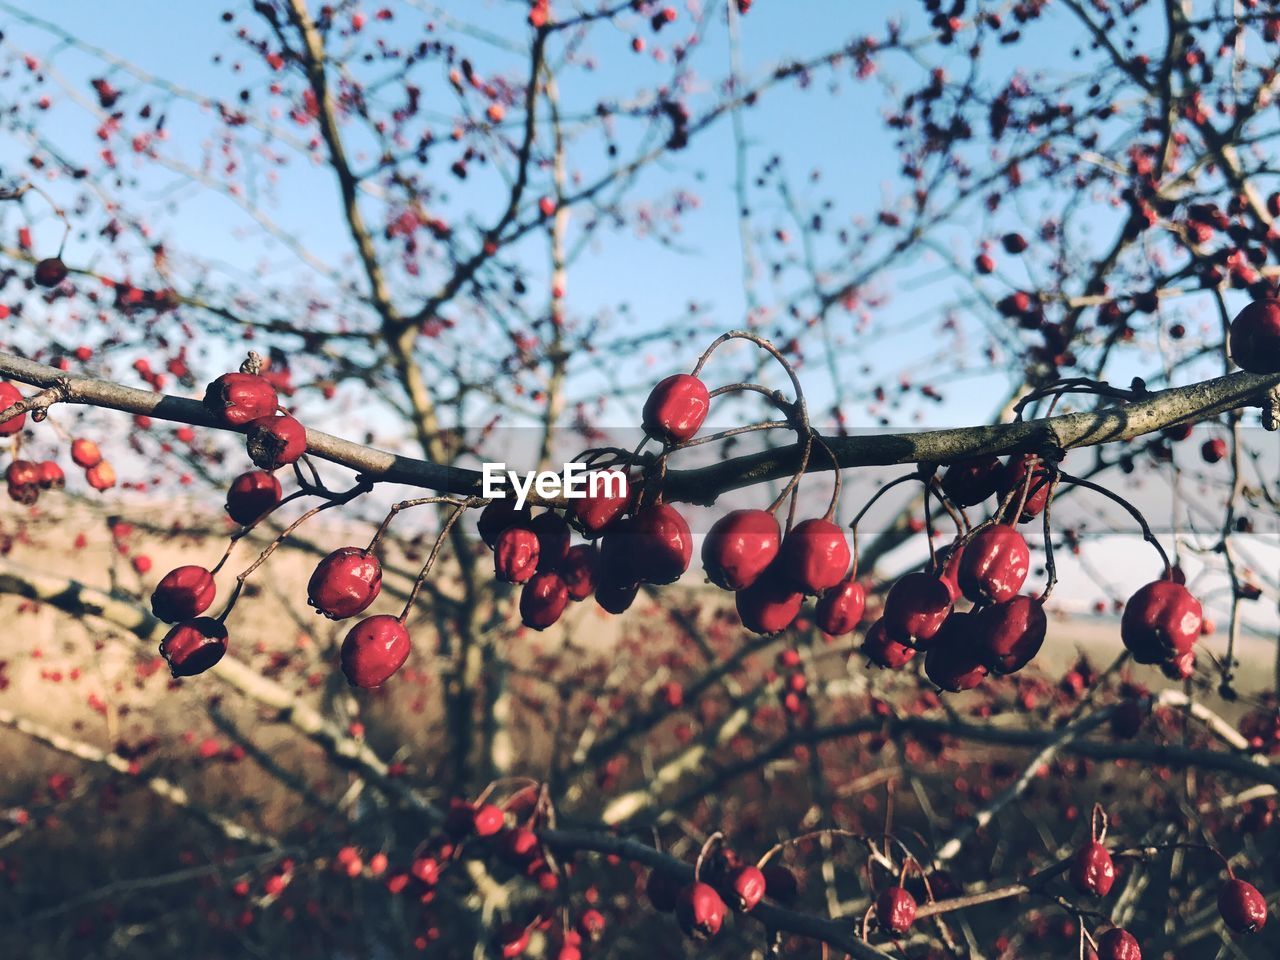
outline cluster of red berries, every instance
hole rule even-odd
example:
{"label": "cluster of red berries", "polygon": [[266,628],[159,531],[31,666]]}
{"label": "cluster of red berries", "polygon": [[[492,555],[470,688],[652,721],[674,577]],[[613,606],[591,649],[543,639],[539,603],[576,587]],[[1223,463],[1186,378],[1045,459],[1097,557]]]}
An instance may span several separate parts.
{"label": "cluster of red berries", "polygon": [[[42,491],[63,489],[66,481],[65,473],[59,464],[51,459],[37,462],[18,458],[12,461],[5,471],[9,496],[13,501],[27,506],[36,503]],[[72,461],[84,469],[88,483],[99,491],[115,486],[116,476],[111,464],[104,460],[96,443],[86,439],[76,439],[71,444]],[[22,395],[12,383],[0,380],[0,410],[6,409],[22,400]],[[0,424],[0,436],[13,435],[22,430],[26,423],[26,414],[22,413]]]}
{"label": "cluster of red berries", "polygon": [[780,904],[789,904],[797,897],[798,887],[794,874],[782,865],[767,863],[763,868],[744,861],[730,847],[720,846],[702,857],[691,883],[685,883],[668,871],[654,868],[647,878],[646,893],[653,907],[662,912],[674,914],[681,929],[687,936],[701,940],[711,939],[719,933],[730,912],[750,913],[766,896]]}

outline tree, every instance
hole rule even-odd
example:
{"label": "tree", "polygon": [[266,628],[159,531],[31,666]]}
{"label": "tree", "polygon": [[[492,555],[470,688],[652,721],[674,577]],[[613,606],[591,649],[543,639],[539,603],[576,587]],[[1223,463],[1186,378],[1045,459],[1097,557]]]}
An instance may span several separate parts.
{"label": "tree", "polygon": [[[3,189],[0,430],[14,437],[0,589],[59,616],[58,637],[98,633],[87,664],[104,677],[104,638],[130,634],[135,676],[89,693],[85,716],[34,717],[28,703],[0,704],[0,724],[67,759],[11,817],[16,911],[52,956],[64,921],[105,956],[257,953],[601,956],[842,954],[855,957],[1172,956],[1206,940],[1225,957],[1275,954],[1267,917],[1280,679],[1260,684],[1246,644],[1276,634],[1275,517],[1275,431],[1280,423],[1279,195],[1269,161],[1280,14],[1265,3],[927,0],[884,13],[829,4],[827,29],[777,0],[692,3],[329,4],[268,0],[209,17],[183,9],[212,63],[168,78],[98,46],[87,26],[7,3]],[[62,817],[88,832],[82,782],[122,827],[121,798],[148,798],[165,846],[81,885],[19,884]],[[131,571],[55,573],[85,497]],[[701,205],[733,205],[740,290],[721,290],[724,257],[698,259]],[[1089,593],[1108,618],[1104,667],[1062,652]],[[627,485],[579,498],[525,478],[574,463]],[[221,794],[193,759],[233,765],[244,786]],[[1113,584],[1095,564],[1110,548],[1130,559],[1132,580]],[[182,546],[182,562],[156,570],[143,541]],[[499,460],[517,472],[494,495],[479,464]],[[776,62],[760,55],[780,40],[804,52]],[[891,183],[871,210],[859,180]],[[987,404],[986,425],[962,426],[975,401]],[[1121,545],[1094,542],[1123,521]],[[44,656],[15,645],[21,667]]]}

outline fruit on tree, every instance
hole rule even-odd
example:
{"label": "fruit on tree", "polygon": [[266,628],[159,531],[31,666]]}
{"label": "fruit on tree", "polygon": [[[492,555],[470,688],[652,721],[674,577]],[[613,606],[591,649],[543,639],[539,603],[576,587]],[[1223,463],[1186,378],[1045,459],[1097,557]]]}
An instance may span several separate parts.
{"label": "fruit on tree", "polygon": [[224,625],[218,620],[206,616],[176,624],[161,641],[159,652],[166,661],[174,677],[194,676],[211,668],[223,657],[227,649],[228,633]]}
{"label": "fruit on tree", "polygon": [[773,634],[786,629],[798,616],[803,600],[803,595],[792,588],[778,572],[775,566],[766,571],[749,586],[737,592],[735,598],[737,612],[744,627],[752,632],[760,634]]}
{"label": "fruit on tree", "polygon": [[86,469],[93,467],[102,461],[103,457],[97,444],[92,440],[81,438],[72,440],[71,449],[71,459],[77,465]]}
{"label": "fruit on tree", "polygon": [[272,471],[295,462],[306,452],[306,431],[302,424],[293,417],[286,414],[277,416],[264,416],[250,422],[246,428],[246,451],[254,464],[264,470]]}
{"label": "fruit on tree", "polygon": [[704,570],[711,582],[724,589],[737,591],[751,585],[773,561],[778,554],[781,536],[779,525],[774,515],[768,511],[756,509],[739,509],[724,515],[715,522],[704,540],[701,555]]}
{"label": "fruit on tree", "polygon": [[1213,438],[1204,442],[1201,447],[1201,456],[1204,461],[1211,464],[1219,462],[1226,457],[1228,450],[1227,444],[1225,440],[1221,438]]}
{"label": "fruit on tree", "polygon": [[886,631],[883,618],[875,621],[867,631],[862,644],[862,652],[873,662],[882,667],[898,670],[914,658],[917,651],[913,648],[896,640]]}
{"label": "fruit on tree", "polygon": [[942,627],[952,609],[951,593],[939,577],[921,572],[905,574],[895,582],[886,596],[883,612],[884,628],[894,638],[915,640],[917,647],[925,648]]}
{"label": "fruit on tree", "polygon": [[1159,580],[1143,585],[1126,603],[1121,621],[1121,637],[1125,646],[1139,663],[1154,664],[1189,653],[1199,635],[1203,617],[1201,605],[1184,586],[1171,580]]}
{"label": "fruit on tree", "polygon": [[865,589],[856,579],[846,579],[825,592],[815,606],[815,622],[824,633],[833,636],[840,636],[851,632],[861,620],[865,607]]}
{"label": "fruit on tree", "polygon": [[[1032,454],[1022,454],[1011,457],[1000,474],[998,481],[998,492],[1002,500],[1011,496],[1011,509],[1016,509],[1019,502],[1024,504],[1019,518],[1020,522],[1027,522],[1040,514],[1047,504],[1051,485],[1051,472],[1041,461],[1031,466],[1031,461],[1040,459]],[[1028,471],[1032,478],[1027,482]],[[1026,499],[1022,501],[1025,489]]]}
{"label": "fruit on tree", "polygon": [[709,408],[710,396],[705,384],[698,378],[687,374],[676,374],[663,379],[652,390],[643,407],[642,424],[646,434],[667,444],[682,443],[692,438],[702,426]]}
{"label": "fruit on tree", "polygon": [[283,495],[280,482],[273,474],[260,470],[253,470],[240,475],[232,483],[228,491],[225,508],[232,520],[237,524],[248,525],[279,504]]}
{"label": "fruit on tree", "polygon": [[[22,400],[23,396],[13,384],[7,381],[0,381],[0,411],[7,409]],[[8,435],[18,432],[25,426],[27,414],[23,413],[0,423],[0,435]]]}
{"label": "fruit on tree", "polygon": [[1070,881],[1079,893],[1105,897],[1110,892],[1116,877],[1114,862],[1105,846],[1098,842],[1092,840],[1073,855],[1069,873]]}
{"label": "fruit on tree", "polygon": [[[620,470],[592,472],[586,479],[586,496],[569,500],[568,514],[586,538],[593,539],[602,535],[625,514],[632,501],[630,484],[626,474]],[[617,479],[606,485],[604,478],[607,474],[621,479],[621,493],[616,492]]]}
{"label": "fruit on tree", "polygon": [[87,469],[85,474],[87,482],[96,490],[102,491],[115,486],[117,478],[114,469],[109,462],[105,460]]}
{"label": "fruit on tree", "polygon": [[876,899],[876,917],[881,927],[895,934],[903,934],[914,924],[917,910],[917,901],[904,887],[894,885],[885,889]]}
{"label": "fruit on tree", "polygon": [[1141,960],[1141,951],[1137,940],[1123,928],[1112,928],[1100,936],[1097,941],[1097,953],[1100,960]]}
{"label": "fruit on tree", "polygon": [[231,427],[241,427],[261,418],[274,416],[279,405],[276,388],[267,378],[257,374],[237,373],[228,373],[220,376],[208,384],[203,401],[205,406],[221,424]]}
{"label": "fruit on tree", "polygon": [[997,674],[1011,674],[1021,669],[1033,660],[1043,645],[1047,629],[1047,619],[1041,602],[1038,598],[1020,595],[1009,600],[986,607],[974,614],[974,635],[980,647],[980,657],[988,668]]}
{"label": "fruit on tree", "polygon": [[209,608],[216,596],[216,586],[213,576],[206,568],[196,565],[185,565],[173,569],[160,580],[151,597],[152,614],[164,622],[174,623],[195,618]]}
{"label": "fruit on tree", "polygon": [[502,809],[493,803],[487,803],[478,805],[472,814],[472,829],[475,835],[482,837],[495,836],[505,825],[505,815]]}
{"label": "fruit on tree", "polygon": [[988,499],[996,490],[1002,466],[1001,461],[993,455],[975,457],[956,462],[947,468],[941,479],[941,487],[944,494],[955,504],[962,507],[974,506]]}
{"label": "fruit on tree", "polygon": [[27,505],[33,504],[37,501],[40,491],[40,470],[35,462],[20,459],[12,461],[6,469],[9,496],[16,502]]}
{"label": "fruit on tree", "polygon": [[1228,337],[1229,352],[1233,361],[1244,370],[1257,374],[1270,374],[1280,372],[1280,300],[1268,298],[1254,301],[1242,309],[1231,322]]}
{"label": "fruit on tree", "polygon": [[688,568],[692,549],[692,534],[684,517],[672,505],[660,503],[644,507],[631,518],[626,530],[626,538],[630,551],[630,571],[639,581],[654,584],[667,584],[678,580]]}
{"label": "fruit on tree", "polygon": [[599,554],[595,546],[591,544],[580,544],[570,548],[558,571],[566,586],[570,600],[581,601],[592,595],[596,588],[598,576]]}
{"label": "fruit on tree", "polygon": [[760,869],[750,864],[744,864],[731,869],[722,885],[734,908],[742,912],[750,912],[763,898],[766,892],[766,879]]}
{"label": "fruit on tree", "polygon": [[1022,587],[1030,568],[1030,553],[1025,538],[1013,527],[999,523],[981,529],[966,543],[957,570],[957,583],[965,597],[975,603],[999,603],[1012,599]]}
{"label": "fruit on tree", "polygon": [[818,594],[842,581],[848,571],[851,557],[849,546],[842,529],[836,524],[824,518],[811,518],[798,524],[787,533],[778,552],[778,566],[788,576],[793,587],[803,593],[812,595]]}
{"label": "fruit on tree", "polygon": [[39,483],[42,489],[62,489],[65,485],[65,475],[61,467],[57,462],[49,460],[38,463],[39,477]]}
{"label": "fruit on tree", "polygon": [[677,896],[675,910],[677,920],[685,934],[696,939],[711,939],[721,930],[727,910],[724,902],[713,887],[703,882],[695,882],[682,888]]}
{"label": "fruit on tree", "polygon": [[519,603],[520,614],[524,625],[536,630],[545,630],[559,620],[568,602],[568,589],[563,579],[556,572],[544,571],[535,574],[522,588]]}
{"label": "fruit on tree", "polygon": [[1265,899],[1254,886],[1237,878],[1231,878],[1222,888],[1218,897],[1218,908],[1224,922],[1232,930],[1238,933],[1255,933],[1265,926],[1268,913]]}
{"label": "fruit on tree", "polygon": [[507,527],[498,537],[493,550],[495,575],[499,580],[510,583],[524,583],[533,577],[539,564],[540,544],[537,534],[528,527],[520,525]]}
{"label": "fruit on tree", "polygon": [[396,616],[384,614],[363,619],[349,631],[343,641],[340,652],[341,668],[350,685],[360,688],[371,688],[379,686],[392,676],[406,661],[411,650],[410,636],[404,625]]}
{"label": "fruit on tree", "polygon": [[381,564],[373,552],[354,546],[346,546],[331,552],[316,567],[308,583],[307,591],[309,604],[326,617],[336,620],[355,616],[367,608],[380,593],[382,578]]}
{"label": "fruit on tree", "polygon": [[602,569],[595,587],[595,598],[598,605],[609,614],[618,615],[628,610],[638,594],[639,586],[636,582],[610,574]]}
{"label": "fruit on tree", "polygon": [[478,531],[486,546],[493,548],[500,533],[509,526],[518,523],[527,525],[531,518],[531,511],[527,506],[520,510],[516,510],[515,501],[507,497],[493,500],[483,508],[478,520]]}
{"label": "fruit on tree", "polygon": [[34,280],[37,285],[47,288],[56,287],[64,281],[68,275],[68,269],[59,256],[41,259],[36,265],[34,272]]}
{"label": "fruit on tree", "polygon": [[985,679],[989,671],[982,659],[982,650],[976,632],[976,615],[971,613],[953,613],[946,621],[931,643],[926,653],[924,665],[926,676],[942,690],[955,693],[975,688]]}
{"label": "fruit on tree", "polygon": [[531,519],[527,528],[534,533],[538,541],[537,569],[541,571],[555,571],[563,561],[569,549],[571,538],[571,529],[565,520],[555,510],[548,510]]}

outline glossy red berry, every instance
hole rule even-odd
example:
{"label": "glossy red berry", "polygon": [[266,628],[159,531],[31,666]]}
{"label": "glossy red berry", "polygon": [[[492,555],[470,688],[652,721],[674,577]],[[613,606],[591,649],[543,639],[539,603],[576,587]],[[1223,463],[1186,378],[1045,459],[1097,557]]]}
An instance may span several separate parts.
{"label": "glossy red berry", "polygon": [[934,638],[926,654],[924,667],[927,678],[942,690],[955,693],[976,688],[988,675],[988,669],[982,660],[982,653],[976,631],[975,615],[970,613],[952,613]]}
{"label": "glossy red berry", "polygon": [[980,647],[980,656],[985,665],[997,674],[1011,674],[1021,669],[1033,660],[1043,645],[1047,629],[1047,619],[1042,604],[1038,598],[1021,595],[985,608],[975,614],[974,629],[976,639]]}
{"label": "glossy red berry", "polygon": [[726,906],[716,890],[707,883],[696,882],[683,888],[678,895],[675,909],[677,920],[685,934],[696,939],[710,939],[720,932],[726,913]]}
{"label": "glossy red berry", "polygon": [[279,504],[282,497],[282,489],[279,480],[272,474],[256,469],[240,475],[232,483],[227,495],[226,510],[235,523],[245,525],[251,523]]}
{"label": "glossy red berry", "polygon": [[[1031,460],[1036,458],[1031,454],[1023,454],[1012,457],[1001,472],[998,482],[998,492],[1002,501],[1007,497],[1012,496],[1010,511],[1016,510],[1019,502],[1024,503],[1019,522],[1027,522],[1040,514],[1047,504],[1050,490],[1051,473],[1043,463],[1037,462],[1034,467],[1030,466]],[[1028,485],[1027,476],[1029,470],[1032,478]],[[1026,493],[1025,503],[1022,498],[1025,489]]]}
{"label": "glossy red berry", "polygon": [[730,869],[723,886],[734,908],[742,912],[749,912],[760,903],[766,892],[766,880],[763,873],[756,866],[749,864]]}
{"label": "glossy red berry", "polygon": [[778,553],[779,570],[785,571],[795,589],[806,594],[818,594],[841,582],[847,574],[851,557],[848,542],[842,529],[831,521],[820,518],[812,518],[796,525],[784,538]]}
{"label": "glossy red berry", "polygon": [[953,604],[961,599],[963,595],[958,583],[959,567],[965,548],[957,541],[937,551],[937,575],[945,585],[952,599]]}
{"label": "glossy red berry", "polygon": [[72,441],[71,448],[71,458],[76,465],[86,469],[94,466],[101,462],[103,458],[98,445],[92,440],[81,438]]}
{"label": "glossy red berry", "polygon": [[566,586],[570,600],[581,601],[592,595],[596,587],[598,577],[599,555],[595,546],[590,544],[580,544],[570,548],[558,571]]}
{"label": "glossy red berry", "polygon": [[472,815],[472,825],[473,831],[477,836],[486,837],[496,835],[505,825],[505,815],[502,809],[493,803],[487,803],[477,807]]}
{"label": "glossy red berry", "polygon": [[685,374],[676,374],[661,381],[653,388],[643,408],[642,422],[645,433],[668,444],[681,443],[692,438],[701,427],[709,410],[710,398],[707,388],[698,378]]}
{"label": "glossy red berry", "polygon": [[673,583],[688,569],[692,548],[692,534],[684,517],[671,505],[663,503],[647,506],[632,517],[627,529],[627,537],[631,550],[630,571],[639,581],[655,584]]}
{"label": "glossy red berry", "polygon": [[861,620],[865,609],[865,590],[857,580],[846,579],[825,592],[815,606],[815,623],[825,633],[832,636],[840,636],[851,632]]}
{"label": "glossy red berry", "polygon": [[267,416],[251,421],[246,428],[246,449],[250,458],[255,465],[265,470],[272,471],[295,462],[306,452],[306,430],[300,422],[288,415]]}
{"label": "glossy red berry", "polygon": [[151,607],[153,615],[164,622],[173,623],[196,618],[210,607],[216,597],[216,586],[213,576],[207,569],[197,565],[184,565],[170,571],[158,583],[151,597]]}
{"label": "glossy red berry", "polygon": [[1280,372],[1280,299],[1262,299],[1249,304],[1232,320],[1229,330],[1229,349],[1232,360],[1244,370],[1257,374],[1268,374]]}
{"label": "glossy red berry", "polygon": [[367,608],[380,594],[382,578],[381,564],[374,554],[363,548],[348,546],[333,551],[318,564],[309,581],[307,589],[309,604],[326,617],[336,620],[354,616]]}
{"label": "glossy red berry", "polygon": [[160,645],[159,652],[168,664],[173,677],[195,676],[211,668],[223,657],[227,649],[228,633],[222,623],[212,618],[201,617],[175,625],[166,635]]}
{"label": "glossy red berry", "polygon": [[498,535],[509,526],[516,524],[528,525],[531,519],[531,512],[528,506],[517,512],[514,499],[503,498],[493,500],[483,508],[478,521],[478,531],[483,541],[488,547],[493,548],[496,543]]}
{"label": "glossy red berry", "polygon": [[[591,473],[586,477],[586,496],[570,500],[568,513],[584,536],[590,540],[600,536],[614,525],[625,513],[631,504],[631,491],[627,476],[621,469]],[[606,486],[604,479],[607,475],[613,482]]]}
{"label": "glossy red berry", "polygon": [[1253,885],[1233,877],[1221,889],[1218,899],[1218,908],[1224,922],[1232,930],[1238,933],[1256,933],[1266,925],[1268,913],[1265,899]]}
{"label": "glossy red berry", "polygon": [[519,603],[520,614],[524,625],[536,630],[545,630],[559,619],[568,603],[568,590],[564,581],[557,573],[546,571],[535,574],[522,588]]}
{"label": "glossy red berry", "polygon": [[733,511],[721,517],[713,524],[704,541],[701,554],[704,570],[712,583],[724,589],[737,591],[751,585],[775,559],[778,553],[781,537],[780,528],[774,515],[765,510],[744,509]]}
{"label": "glossy red berry", "polygon": [[1001,603],[1016,596],[1024,583],[1030,568],[1030,552],[1025,539],[1016,529],[1003,524],[996,524],[982,529],[965,545],[957,570],[957,582],[964,596],[974,603]]}
{"label": "glossy red berry", "polygon": [[1073,856],[1069,873],[1070,881],[1079,893],[1105,897],[1111,890],[1116,877],[1114,862],[1105,846],[1095,841],[1091,841]]}
{"label": "glossy red berry", "polygon": [[876,900],[876,916],[881,927],[896,934],[903,934],[913,925],[917,911],[917,903],[910,893],[900,886],[892,886],[884,890]]}
{"label": "glossy red berry", "polygon": [[1170,580],[1159,580],[1144,585],[1126,603],[1121,622],[1121,635],[1125,646],[1139,663],[1153,664],[1185,654],[1190,651],[1199,635],[1203,617],[1201,605],[1184,586]]}
{"label": "glossy red berry", "polygon": [[571,529],[565,520],[555,510],[548,510],[535,517],[529,522],[528,527],[536,536],[539,548],[536,562],[538,571],[555,571],[563,561],[569,549],[571,537]]}
{"label": "glossy red berry", "polygon": [[1100,960],[1141,960],[1141,951],[1137,940],[1123,928],[1112,928],[1098,938],[1096,951]]}
{"label": "glossy red berry", "polygon": [[[0,411],[7,409],[22,400],[23,396],[13,384],[7,381],[0,381]],[[18,432],[25,426],[27,413],[22,413],[0,424],[0,435],[8,435]]]}
{"label": "glossy red berry", "polygon": [[921,572],[905,574],[891,588],[886,596],[883,613],[884,628],[894,638],[914,640],[917,646],[924,648],[942,627],[952,609],[951,593],[939,577]]}
{"label": "glossy red berry", "polygon": [[499,580],[510,583],[525,583],[533,577],[539,564],[540,548],[539,538],[534,531],[524,526],[510,526],[499,535],[494,547],[494,557],[495,575]]}
{"label": "glossy red berry", "polygon": [[411,650],[410,638],[407,630],[395,615],[374,615],[359,622],[348,632],[341,646],[340,657],[342,671],[351,685],[360,688],[371,688],[379,686],[392,676],[406,661]]}
{"label": "glossy red berry", "polygon": [[261,418],[274,416],[278,407],[278,395],[275,387],[268,379],[260,375],[241,373],[227,373],[218,377],[207,386],[203,402],[205,406],[221,424],[232,427],[241,427]]}
{"label": "glossy red berry", "polygon": [[862,652],[873,662],[882,667],[895,670],[899,669],[914,658],[917,651],[891,637],[885,629],[883,619],[877,619],[867,631],[862,644]]}
{"label": "glossy red berry", "polygon": [[748,587],[737,592],[735,598],[737,611],[744,627],[752,632],[765,635],[779,632],[789,627],[798,615],[803,601],[803,595],[796,591],[780,576],[775,568],[770,568]]}
{"label": "glossy red berry", "polygon": [[62,283],[67,277],[69,272],[64,262],[58,257],[41,259],[36,265],[34,272],[34,280],[37,285],[47,288],[53,288]]}
{"label": "glossy red berry", "polygon": [[996,490],[1002,468],[1000,460],[993,455],[972,458],[956,462],[947,468],[941,479],[941,487],[945,495],[955,504],[962,507],[974,506],[988,499]]}

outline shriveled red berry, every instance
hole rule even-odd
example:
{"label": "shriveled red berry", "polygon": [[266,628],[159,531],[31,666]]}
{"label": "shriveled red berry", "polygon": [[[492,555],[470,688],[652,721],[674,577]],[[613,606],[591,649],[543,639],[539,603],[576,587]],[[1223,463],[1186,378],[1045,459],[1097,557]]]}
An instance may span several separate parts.
{"label": "shriveled red berry", "polygon": [[1232,320],[1229,330],[1229,349],[1232,360],[1244,370],[1257,374],[1268,374],[1280,372],[1280,299],[1262,299],[1249,304]]}
{"label": "shriveled red berry", "polygon": [[744,627],[754,633],[772,634],[788,628],[798,615],[803,601],[803,595],[793,588],[772,566],[749,586],[737,592],[735,598],[737,611]]}
{"label": "shriveled red berry", "polygon": [[208,670],[222,658],[227,650],[228,634],[224,624],[206,616],[177,624],[166,635],[159,646],[159,652],[168,664],[174,677],[194,676]]}
{"label": "shriveled red berry", "polygon": [[917,910],[917,902],[908,891],[899,886],[891,886],[883,891],[876,900],[876,917],[882,927],[896,934],[905,933],[914,923]]}
{"label": "shriveled red berry", "polygon": [[1042,604],[1038,598],[1021,595],[1010,600],[987,607],[975,614],[975,635],[980,648],[980,657],[987,667],[998,674],[1011,674],[1021,669],[1033,660],[1043,645],[1047,629],[1047,619]]}
{"label": "shriveled red berry", "polygon": [[262,417],[250,422],[246,429],[246,449],[250,458],[255,465],[265,470],[272,471],[295,462],[306,452],[306,430],[298,420],[288,415]]}
{"label": "shriveled red berry", "polygon": [[942,690],[950,692],[959,692],[977,687],[988,674],[988,669],[982,661],[980,645],[975,628],[975,615],[970,613],[952,613],[932,641],[925,658],[925,672],[927,677]]}
{"label": "shriveled red berry", "polygon": [[531,519],[531,510],[527,507],[516,511],[515,500],[508,498],[492,500],[481,512],[478,522],[478,531],[483,541],[488,547],[493,548],[500,533],[508,527],[517,523],[527,525]]}
{"label": "shriveled red berry", "polygon": [[256,520],[279,503],[282,497],[282,489],[279,481],[273,474],[256,469],[240,475],[232,483],[229,489],[226,502],[226,511],[237,524],[246,525]]}
{"label": "shriveled red berry", "polygon": [[975,603],[999,603],[1012,599],[1022,587],[1030,568],[1030,552],[1025,539],[1015,528],[1002,524],[995,524],[979,531],[964,547],[957,571],[957,582],[965,597]]}
{"label": "shriveled red berry", "polygon": [[158,583],[151,597],[152,614],[162,621],[171,623],[196,618],[210,607],[216,595],[216,586],[213,576],[206,568],[196,565],[184,565],[170,571]]}
{"label": "shriveled red berry", "polygon": [[1264,897],[1253,885],[1233,877],[1221,889],[1218,899],[1218,908],[1223,920],[1230,929],[1238,933],[1255,933],[1264,928],[1268,916],[1267,905]]}
{"label": "shriveled red berry", "polygon": [[1138,941],[1123,928],[1112,928],[1097,939],[1097,953],[1100,960],[1141,960],[1141,951]]}
{"label": "shriveled red berry", "polygon": [[95,466],[103,460],[102,455],[98,446],[93,440],[79,438],[72,441],[71,448],[71,456],[74,463],[85,469]]}
{"label": "shriveled red berry", "polygon": [[662,380],[653,388],[643,408],[642,422],[645,433],[668,444],[681,443],[692,438],[701,427],[709,410],[710,398],[708,390],[699,378],[685,374],[676,374]]}
{"label": "shriveled red berry", "polygon": [[524,625],[536,630],[545,630],[559,619],[568,603],[568,589],[562,578],[556,572],[546,571],[535,574],[522,588],[519,603],[520,614]]}
{"label": "shriveled red berry", "polygon": [[39,477],[39,484],[42,489],[62,489],[65,485],[65,475],[60,465],[51,459],[38,463]]}
{"label": "shriveled red berry", "polygon": [[[23,396],[13,384],[7,381],[0,381],[0,413],[22,400]],[[0,435],[8,435],[18,432],[25,426],[27,413],[22,413],[0,424]]]}
{"label": "shriveled red berry", "polygon": [[773,514],[760,509],[743,509],[733,511],[720,518],[713,524],[704,541],[701,554],[704,570],[711,582],[724,589],[737,591],[751,585],[775,559],[779,550],[781,535],[778,523]]}
{"label": "shriveled red berry", "polygon": [[340,657],[342,670],[350,685],[361,688],[371,688],[379,686],[392,676],[406,661],[411,650],[411,643],[408,631],[396,616],[383,614],[370,617],[360,621],[348,632],[341,646]]}
{"label": "shriveled red berry", "polygon": [[278,407],[278,396],[275,386],[265,377],[256,374],[228,373],[218,377],[207,386],[203,402],[205,406],[222,424],[232,427],[241,427],[261,418],[274,416]]}
{"label": "shriveled red berry", "polygon": [[382,567],[376,556],[368,550],[353,546],[346,546],[333,551],[318,564],[307,585],[308,603],[326,617],[336,620],[353,616],[365,610],[379,595],[382,581]]}
{"label": "shriveled red berry", "polygon": [[57,256],[40,260],[36,265],[34,272],[34,280],[37,285],[47,288],[53,288],[62,283],[67,277],[69,272],[64,262]]}
{"label": "shriveled red berry", "polygon": [[511,526],[500,533],[494,547],[494,557],[495,575],[499,580],[510,583],[524,583],[533,577],[538,567],[540,552],[539,538],[534,531],[524,526]]}
{"label": "shriveled red berry", "polygon": [[818,594],[841,582],[848,571],[851,555],[848,543],[843,530],[837,524],[822,518],[812,518],[797,524],[784,538],[778,553],[778,567],[788,575],[794,588],[805,594]]}
{"label": "shriveled red berry", "polygon": [[696,939],[710,939],[720,932],[726,913],[726,906],[716,890],[707,883],[696,882],[683,888],[678,895],[675,909],[677,920],[685,934]]}
{"label": "shriveled red berry", "polygon": [[873,662],[882,667],[898,670],[915,657],[916,650],[896,640],[886,631],[883,618],[875,621],[867,631],[862,644],[862,652]]}
{"label": "shriveled red berry", "polygon": [[952,502],[961,507],[974,506],[988,499],[996,490],[1002,466],[1000,460],[993,455],[976,457],[956,462],[947,468],[941,479],[941,486],[944,493]]}
{"label": "shriveled red berry", "polygon": [[1114,862],[1105,846],[1096,841],[1090,841],[1073,856],[1069,875],[1071,884],[1081,893],[1104,897],[1110,892],[1116,877]]}
{"label": "shriveled red berry", "polygon": [[760,869],[753,865],[748,864],[732,868],[725,879],[723,886],[734,908],[742,912],[749,912],[760,903],[766,893],[766,879]]}
{"label": "shriveled red berry", "polygon": [[568,513],[586,538],[593,539],[600,536],[623,516],[631,504],[631,488],[626,473],[620,470],[593,472],[586,477],[586,496],[570,500]]}
{"label": "shriveled red berry", "polygon": [[840,636],[851,632],[861,620],[865,607],[865,589],[856,579],[846,579],[826,591],[815,606],[815,623],[825,633],[832,636]]}
{"label": "shriveled red berry", "polygon": [[1125,646],[1139,663],[1154,664],[1190,652],[1199,635],[1203,617],[1201,605],[1184,586],[1171,580],[1160,580],[1143,585],[1126,603],[1121,622],[1121,635]]}
{"label": "shriveled red berry", "polygon": [[663,503],[645,507],[632,517],[627,529],[627,537],[631,550],[630,571],[639,581],[655,584],[673,583],[688,569],[692,548],[692,534],[685,518],[671,505]]}
{"label": "shriveled red berry", "polygon": [[580,544],[570,548],[558,571],[566,586],[571,601],[583,601],[595,591],[598,577],[599,555],[595,546],[591,544]]}
{"label": "shriveled red berry", "polygon": [[924,648],[939,631],[952,611],[951,593],[939,577],[921,572],[905,574],[895,582],[886,596],[883,613],[884,626],[890,635],[897,638],[914,640],[918,647]]}

